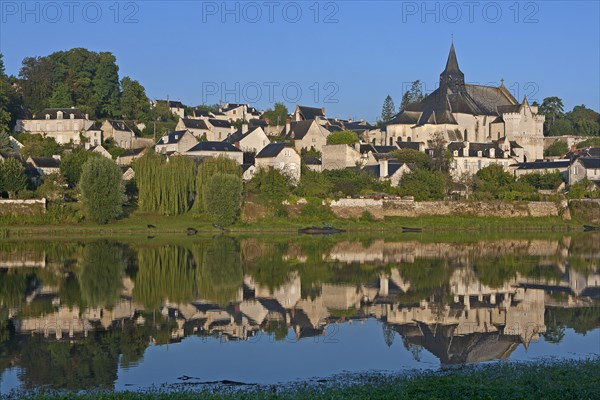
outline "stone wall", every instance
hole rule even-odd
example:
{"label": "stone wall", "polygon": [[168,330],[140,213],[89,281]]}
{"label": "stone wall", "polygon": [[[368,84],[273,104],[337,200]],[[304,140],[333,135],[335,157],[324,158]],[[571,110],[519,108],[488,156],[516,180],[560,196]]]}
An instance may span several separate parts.
{"label": "stone wall", "polygon": [[417,202],[413,200],[385,199],[378,200],[372,199],[341,199],[330,203],[331,210],[340,218],[360,218],[366,210],[376,219],[382,219],[387,216],[412,217],[429,215],[434,216],[467,215],[501,217],[534,217],[557,216],[562,213],[558,205],[552,202],[515,202],[511,203],[499,202],[445,202],[441,201]]}
{"label": "stone wall", "polygon": [[0,200],[0,215],[12,215],[16,216],[21,215],[35,215],[45,213],[46,209],[46,199],[18,200]]}

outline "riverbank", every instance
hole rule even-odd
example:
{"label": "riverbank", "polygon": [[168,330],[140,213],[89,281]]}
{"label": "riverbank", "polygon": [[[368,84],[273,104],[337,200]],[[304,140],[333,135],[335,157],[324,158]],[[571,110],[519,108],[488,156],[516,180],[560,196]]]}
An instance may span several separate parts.
{"label": "riverbank", "polygon": [[[153,399],[308,399],[450,399],[524,399],[528,398],[559,399],[591,399],[597,397],[597,391],[600,386],[600,358],[593,358],[585,360],[575,360],[526,363],[499,362],[480,366],[465,366],[433,371],[394,375],[371,373],[365,375],[322,379],[279,386],[260,386],[229,382],[206,384],[180,384],[143,392],[97,392],[79,393],[65,392],[29,394],[34,399],[89,399],[93,398],[138,400]],[[16,393],[5,398],[19,398],[24,393]]]}

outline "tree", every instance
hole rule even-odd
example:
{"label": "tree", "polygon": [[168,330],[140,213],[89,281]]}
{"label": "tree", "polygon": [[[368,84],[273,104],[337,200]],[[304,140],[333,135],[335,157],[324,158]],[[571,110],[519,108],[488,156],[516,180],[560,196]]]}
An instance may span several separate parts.
{"label": "tree", "polygon": [[121,98],[121,114],[124,118],[138,121],[146,117],[150,108],[149,100],[146,95],[144,87],[139,82],[128,77],[124,77],[121,81],[121,87],[122,91]]}
{"label": "tree", "polygon": [[448,172],[449,170],[452,159],[452,154],[446,147],[446,142],[444,134],[441,132],[435,132],[432,138],[429,142],[429,148],[432,152],[431,161],[431,169],[435,171]]}
{"label": "tree", "polygon": [[105,224],[116,219],[122,215],[123,210],[122,206],[125,201],[124,186],[122,182],[122,174],[120,169],[113,161],[103,157],[89,159],[83,166],[79,184],[83,209],[86,217],[93,221],[101,224]]}
{"label": "tree", "polygon": [[290,195],[290,185],[287,177],[278,170],[269,166],[268,168],[259,168],[251,180],[248,184],[248,192],[256,195],[262,203],[274,206],[278,206]]}
{"label": "tree", "polygon": [[125,262],[123,251],[121,245],[105,241],[98,241],[86,245],[83,251],[79,276],[79,281],[82,298],[88,307],[109,307],[113,305],[119,297],[122,290],[122,276],[125,269]]}
{"label": "tree", "polygon": [[52,173],[44,176],[43,183],[36,189],[37,197],[45,198],[51,201],[55,201],[64,199],[65,191],[66,186],[67,186],[65,178],[59,173]]}
{"label": "tree", "polygon": [[415,80],[417,81],[412,82],[410,89],[405,92],[402,98],[401,106],[400,107],[400,111],[404,110],[409,104],[416,103],[420,101],[424,98],[423,93],[421,88],[421,84],[420,80]]}
{"label": "tree", "polygon": [[0,192],[7,192],[10,198],[14,198],[18,192],[26,188],[27,180],[25,174],[25,169],[21,163],[16,159],[11,157],[0,162]]}
{"label": "tree", "polygon": [[235,223],[239,216],[242,198],[243,185],[241,178],[232,174],[217,173],[208,180],[207,184],[203,189],[203,196],[205,208],[211,217],[213,223],[223,226],[231,225]]}
{"label": "tree", "polygon": [[441,200],[445,198],[446,192],[446,178],[444,174],[440,172],[436,172],[420,169],[418,169],[410,173],[403,175],[399,184],[399,194],[403,196],[413,196],[416,201],[437,200]]}
{"label": "tree", "polygon": [[563,117],[564,107],[562,99],[554,96],[545,98],[542,103],[539,107],[539,113],[546,116],[547,128],[547,132],[553,127],[555,123],[557,118]]}
{"label": "tree", "polygon": [[344,130],[342,131],[334,132],[330,134],[327,138],[327,144],[330,145],[342,144],[353,145],[359,141],[358,135],[354,131],[348,130]]}
{"label": "tree", "polygon": [[499,198],[500,194],[505,191],[510,191],[510,187],[515,183],[515,179],[511,173],[505,171],[501,165],[495,164],[490,165],[481,169],[476,173],[475,188],[476,192],[484,193],[488,193],[494,198]]}
{"label": "tree", "polygon": [[13,151],[13,146],[11,141],[10,136],[6,131],[0,131],[0,152],[8,153]]}
{"label": "tree", "polygon": [[562,140],[558,140],[553,143],[545,150],[544,155],[547,156],[558,156],[562,157],[563,156],[569,151],[568,144]]}
{"label": "tree", "polygon": [[203,197],[203,191],[212,176],[218,173],[232,174],[241,178],[242,174],[242,170],[235,160],[232,159],[225,156],[220,156],[218,157],[212,157],[204,159],[201,165],[199,165],[196,177],[196,197],[193,206],[193,212],[200,213],[206,211],[205,204]]}
{"label": "tree", "polygon": [[55,139],[50,137],[46,137],[36,134],[23,133],[18,135],[17,139],[23,144],[23,148],[20,150],[24,157],[50,157],[61,154],[63,150],[61,146],[57,143]]}
{"label": "tree", "polygon": [[3,58],[3,54],[0,52],[0,133],[9,131],[9,124],[11,120],[11,115],[9,111],[9,94],[10,86],[7,78],[8,78],[5,74]]}
{"label": "tree", "polygon": [[269,125],[272,126],[285,125],[288,117],[288,110],[286,106],[282,103],[275,103],[273,110],[269,109],[263,113],[263,119],[268,121]]}
{"label": "tree", "polygon": [[389,94],[385,99],[383,104],[381,116],[381,120],[384,122],[391,120],[394,117],[395,113],[395,106],[392,98]]}
{"label": "tree", "polygon": [[48,106],[54,108],[70,108],[73,104],[72,94],[70,90],[64,83],[60,82],[61,83],[57,83],[53,90],[52,94],[48,101]]}
{"label": "tree", "polygon": [[411,149],[400,149],[392,152],[391,156],[396,159],[401,163],[405,163],[410,165],[414,165],[416,168],[423,169],[430,169],[431,165],[431,161],[430,157],[426,154],[417,150]]}
{"label": "tree", "polygon": [[64,155],[61,160],[60,171],[71,187],[75,187],[78,183],[81,175],[83,165],[91,158],[96,157],[101,157],[101,155],[95,152],[87,151],[81,148],[79,148],[69,153]]}

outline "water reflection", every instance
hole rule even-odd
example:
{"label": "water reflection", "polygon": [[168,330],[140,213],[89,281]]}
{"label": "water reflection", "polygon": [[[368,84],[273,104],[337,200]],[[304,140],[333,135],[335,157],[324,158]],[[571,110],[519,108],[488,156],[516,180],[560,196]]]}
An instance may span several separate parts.
{"label": "water reflection", "polygon": [[[24,388],[53,387],[75,389],[95,387],[113,388],[120,368],[127,369],[140,365],[149,346],[178,342],[189,336],[217,338],[221,341],[268,339],[288,343],[310,338],[336,340],[334,327],[367,320],[380,321],[380,334],[371,336],[361,346],[383,341],[389,347],[398,339],[417,365],[424,353],[434,355],[442,365],[508,358],[522,344],[526,349],[543,339],[560,347],[571,327],[576,335],[598,330],[600,323],[600,286],[598,234],[550,239],[508,239],[473,242],[451,242],[334,238],[296,238],[292,240],[220,237],[131,244],[108,241],[62,243],[21,241],[0,243],[0,372],[17,367],[19,383]],[[299,358],[310,369],[315,360]]]}

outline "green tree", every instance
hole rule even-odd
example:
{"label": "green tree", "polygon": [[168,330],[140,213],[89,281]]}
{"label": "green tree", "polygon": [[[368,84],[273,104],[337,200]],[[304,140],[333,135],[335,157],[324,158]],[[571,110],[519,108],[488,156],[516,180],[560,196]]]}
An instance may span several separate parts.
{"label": "green tree", "polygon": [[354,131],[348,130],[344,130],[342,131],[334,132],[330,134],[327,138],[327,145],[335,145],[342,144],[353,145],[359,141],[358,135]]}
{"label": "green tree", "polygon": [[70,90],[64,83],[60,82],[61,83],[57,83],[53,90],[52,94],[48,101],[49,107],[56,108],[70,108],[73,104],[72,94]]}
{"label": "green tree", "polygon": [[546,121],[547,131],[550,131],[558,118],[562,118],[564,115],[564,107],[562,99],[554,96],[545,98],[542,103],[539,107],[539,113],[546,116]]}
{"label": "green tree", "polygon": [[232,174],[241,178],[242,174],[242,170],[235,160],[224,156],[217,157],[211,157],[204,159],[198,168],[195,185],[196,189],[196,197],[193,206],[194,212],[199,213],[206,211],[205,204],[203,197],[203,192],[211,177],[217,173]]}
{"label": "green tree", "polygon": [[121,87],[122,91],[121,98],[121,114],[124,118],[138,121],[147,117],[150,107],[149,100],[146,95],[144,87],[139,82],[128,77],[124,77],[121,81]]}
{"label": "green tree", "polygon": [[492,164],[479,170],[476,175],[475,184],[475,191],[481,193],[487,193],[497,199],[503,191],[509,191],[511,186],[515,183],[515,179],[511,173],[505,171],[501,165],[496,164]]}
{"label": "green tree", "polygon": [[394,116],[395,114],[395,106],[392,98],[389,94],[385,99],[383,104],[381,116],[381,121],[384,122],[391,120]]}
{"label": "green tree", "polygon": [[235,239],[228,237],[222,236],[212,240],[209,246],[203,254],[197,277],[197,286],[203,299],[214,301],[218,304],[224,306],[236,299],[239,290],[243,284],[243,273],[241,255],[239,245]]}
{"label": "green tree", "polygon": [[122,247],[118,244],[105,241],[101,241],[91,243],[85,246],[80,264],[79,277],[79,281],[82,298],[86,305],[90,307],[100,307],[105,308],[114,305],[122,290],[122,276],[125,270],[125,261]]}
{"label": "green tree", "polygon": [[10,139],[10,135],[5,131],[0,131],[0,152],[6,153],[11,152],[13,151],[13,147]]}
{"label": "green tree", "polygon": [[208,180],[207,184],[203,189],[203,197],[206,209],[214,223],[224,226],[235,224],[239,216],[241,204],[243,187],[241,178],[235,175],[230,174],[216,173]]}
{"label": "green tree", "polygon": [[123,210],[122,206],[125,201],[124,186],[122,182],[122,174],[120,169],[113,161],[103,157],[89,159],[83,166],[79,184],[84,213],[86,217],[95,222],[104,224],[116,219],[122,215]]}
{"label": "green tree", "polygon": [[75,187],[78,183],[81,175],[83,165],[90,159],[96,157],[101,157],[101,155],[95,152],[87,151],[81,148],[78,148],[73,151],[64,155],[61,160],[60,171],[71,187]]}
{"label": "green tree", "polygon": [[[5,74],[5,71],[3,59],[3,55],[4,54],[0,53],[0,132],[7,132],[10,130],[9,123],[10,125],[11,116],[9,110],[9,96],[8,94],[10,89],[9,86],[8,78]],[[1,143],[0,148],[1,150]]]}
{"label": "green tree", "polygon": [[15,158],[8,158],[0,162],[0,192],[7,192],[10,198],[14,198],[18,192],[26,188],[27,180],[25,174],[25,169],[21,163]]}
{"label": "green tree", "polygon": [[547,172],[542,174],[538,173],[534,173],[522,175],[518,180],[525,183],[537,189],[544,190],[556,190],[563,182],[563,176],[561,172],[558,171],[554,172]]}
{"label": "green tree", "polygon": [[417,81],[412,82],[410,89],[406,91],[403,95],[400,110],[401,111],[403,110],[410,104],[416,103],[422,100],[424,97],[421,87],[421,83],[420,80],[415,80]]}
{"label": "green tree", "polygon": [[290,185],[288,179],[277,169],[271,167],[267,168],[259,168],[251,180],[248,184],[248,192],[256,196],[261,203],[279,207],[283,200],[288,198],[290,194]]}
{"label": "green tree", "polygon": [[557,140],[549,146],[548,147],[544,152],[545,157],[546,156],[558,156],[562,157],[563,156],[569,151],[568,144],[565,142],[561,140]]}
{"label": "green tree", "polygon": [[43,183],[36,189],[36,193],[38,197],[47,199],[51,201],[64,200],[65,190],[66,186],[67,186],[65,178],[59,173],[52,173],[44,176]]}
{"label": "green tree", "polygon": [[446,178],[443,173],[430,171],[422,169],[418,169],[410,173],[406,174],[401,178],[398,191],[401,196],[413,196],[416,201],[435,200],[441,200],[445,198],[446,192]]}
{"label": "green tree", "polygon": [[60,155],[64,149],[56,142],[54,138],[41,136],[43,135],[23,133],[18,135],[17,139],[23,144],[23,148],[20,150],[24,157],[51,157],[54,155]]}
{"label": "green tree", "polygon": [[430,141],[428,141],[429,149],[432,153],[431,158],[431,170],[438,171],[446,173],[449,171],[452,160],[452,153],[447,149],[445,135],[441,132],[435,132]]}
{"label": "green tree", "polygon": [[546,129],[546,136],[554,136],[569,135],[573,135],[575,132],[572,122],[569,119],[563,118],[557,120],[550,126],[552,127]]}
{"label": "green tree", "polygon": [[431,161],[430,157],[426,154],[417,150],[411,149],[400,149],[392,152],[391,156],[396,159],[401,163],[405,163],[411,165],[413,165],[420,169],[430,169],[431,165]]}
{"label": "green tree", "polygon": [[270,126],[285,125],[288,117],[288,110],[286,106],[282,103],[275,103],[273,110],[270,109],[264,112],[262,118],[265,120],[267,120]]}

